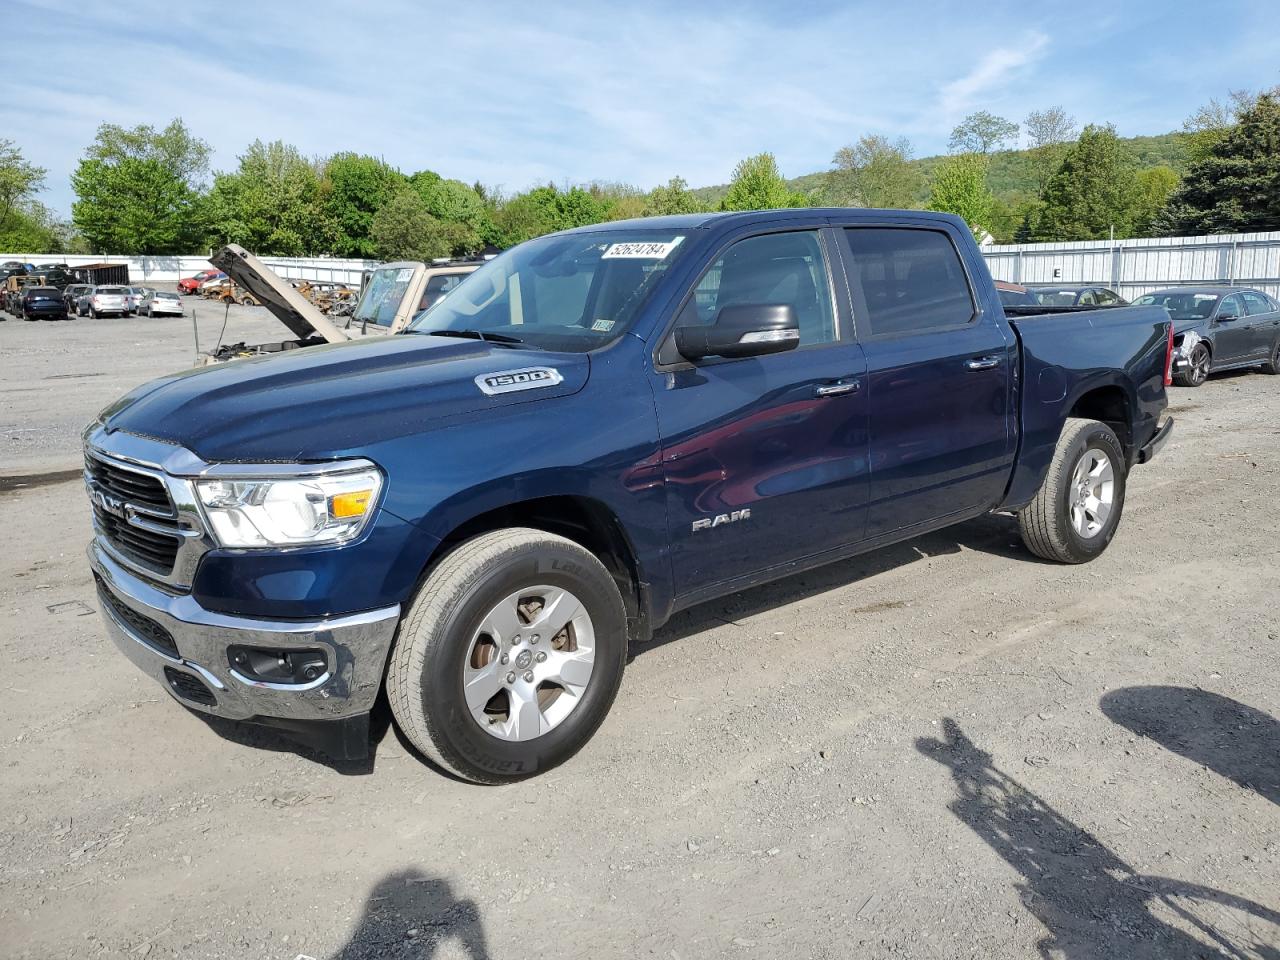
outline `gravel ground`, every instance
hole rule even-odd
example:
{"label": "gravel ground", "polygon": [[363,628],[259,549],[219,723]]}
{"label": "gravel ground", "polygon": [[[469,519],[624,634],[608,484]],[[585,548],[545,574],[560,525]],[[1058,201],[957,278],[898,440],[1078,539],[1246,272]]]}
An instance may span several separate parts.
{"label": "gravel ground", "polygon": [[[1280,663],[1276,660],[1280,563],[1275,532],[1280,481],[1280,378],[1241,373],[1173,393],[1176,434],[1156,463],[1133,472],[1121,533],[1100,561],[1073,569],[1039,562],[1022,548],[1009,518],[989,517],[684,613],[635,654],[613,712],[584,753],[550,774],[513,787],[472,788],[422,766],[392,729],[383,734],[371,764],[339,767],[268,733],[206,723],[181,708],[117,654],[103,633],[83,552],[90,526],[77,472],[79,427],[136,382],[191,363],[191,317],[180,320],[78,320],[64,324],[0,323],[0,524],[11,534],[0,564],[0,953],[10,957],[354,958],[725,957],[1099,958],[1280,957]],[[263,310],[233,307],[225,339],[284,337]],[[223,311],[200,303],[201,338],[216,339]]]}

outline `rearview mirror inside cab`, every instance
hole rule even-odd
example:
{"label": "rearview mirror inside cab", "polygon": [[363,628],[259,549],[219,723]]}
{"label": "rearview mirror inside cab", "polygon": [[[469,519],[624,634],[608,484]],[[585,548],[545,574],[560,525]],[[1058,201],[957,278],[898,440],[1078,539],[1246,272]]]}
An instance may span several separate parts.
{"label": "rearview mirror inside cab", "polygon": [[795,308],[789,304],[739,304],[721,307],[713,324],[680,326],[675,331],[675,344],[680,355],[688,360],[695,361],[708,357],[741,358],[765,355],[794,349],[801,341]]}

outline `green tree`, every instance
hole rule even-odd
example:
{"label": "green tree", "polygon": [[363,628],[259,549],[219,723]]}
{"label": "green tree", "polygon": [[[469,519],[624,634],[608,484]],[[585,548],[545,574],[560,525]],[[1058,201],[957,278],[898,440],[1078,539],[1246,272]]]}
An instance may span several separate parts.
{"label": "green tree", "polygon": [[1085,127],[1076,143],[1066,151],[1059,169],[1045,187],[1044,208],[1039,227],[1040,239],[1063,241],[1107,238],[1113,228],[1115,237],[1131,237],[1140,190],[1133,159],[1116,135],[1114,127],[1089,125]]}
{"label": "green tree", "polygon": [[834,169],[824,185],[823,195],[836,205],[901,209],[914,207],[924,179],[918,167],[912,164],[912,146],[905,137],[892,141],[883,136],[866,134],[856,144],[839,148],[833,159]]}
{"label": "green tree", "polygon": [[1034,224],[1031,211],[1024,213],[1023,218],[1015,231],[1012,239],[1015,244],[1027,244],[1033,242],[1035,233]]}
{"label": "green tree", "polygon": [[952,213],[963,218],[977,236],[980,231],[989,229],[995,199],[987,184],[986,178],[989,160],[985,155],[971,152],[953,155],[944,159],[937,167],[927,208],[932,211]]}
{"label": "green tree", "polygon": [[[25,160],[20,150],[10,139],[0,139],[0,236],[10,227],[9,218],[18,211],[19,205],[32,199],[43,187],[47,171]],[[21,250],[25,253],[28,248],[5,246],[7,250]],[[31,218],[24,217],[24,223]]]}
{"label": "green tree", "polygon": [[791,191],[778,169],[775,157],[766,152],[745,159],[736,166],[731,182],[725,195],[720,202],[720,209],[726,211],[739,211],[809,206],[808,199],[804,194]]}
{"label": "green tree", "polygon": [[143,125],[128,129],[112,124],[103,124],[73,174],[72,182],[77,198],[72,207],[74,224],[94,251],[121,254],[163,254],[186,253],[198,248],[204,236],[202,190],[208,170],[209,145],[193,135],[178,118],[162,130]]}
{"label": "green tree", "polygon": [[[1216,144],[1235,126],[1240,115],[1252,108],[1256,103],[1259,95],[1247,90],[1231,90],[1226,101],[1213,98],[1206,104],[1197,109],[1183,124],[1183,130],[1187,135],[1187,153],[1193,163],[1207,158]],[[1278,90],[1271,90],[1272,95],[1276,94]]]}
{"label": "green tree", "polygon": [[1030,112],[1022,123],[1029,142],[1028,147],[1035,179],[1037,196],[1043,198],[1044,190],[1060,163],[1067,144],[1078,136],[1075,121],[1059,106],[1053,106],[1043,110]]}
{"label": "green tree", "polygon": [[564,190],[548,185],[517,195],[498,206],[494,214],[496,242],[498,246],[510,246],[544,234],[605,221],[608,215],[608,205],[588,190],[578,186]]}
{"label": "green tree", "polygon": [[379,209],[371,220],[369,238],[376,256],[385,261],[405,260],[428,261],[454,255],[464,242],[468,231],[462,223],[444,221],[432,215],[420,193],[411,185],[401,185]]}
{"label": "green tree", "polygon": [[996,116],[986,111],[979,111],[969,115],[953,129],[949,142],[950,149],[955,152],[987,154],[1016,138],[1019,131],[1018,125],[1004,118]]}
{"label": "green tree", "polygon": [[677,176],[670,179],[666,184],[654,188],[647,197],[645,215],[674,215],[700,212],[701,206],[683,178]]}
{"label": "green tree", "polygon": [[375,257],[376,245],[371,235],[373,217],[407,180],[401,173],[378,158],[347,152],[335,154],[324,164],[319,189],[319,207],[322,212],[328,234],[330,251],[337,256],[359,258]]}
{"label": "green tree", "polygon": [[454,246],[450,255],[458,256],[476,253],[488,243],[493,232],[490,206],[482,192],[457,180],[443,178],[431,171],[421,171],[409,177],[409,184],[422,198],[429,213],[443,224],[454,225],[448,232],[454,239]]}
{"label": "green tree", "polygon": [[286,256],[296,256],[322,252],[324,240],[320,226],[318,203],[320,180],[316,164],[302,156],[295,147],[276,140],[267,145],[256,139],[241,157],[236,172],[216,174],[208,200],[210,230],[218,240],[237,243],[256,253]]}
{"label": "green tree", "polygon": [[1136,173],[1137,189],[1133,218],[1132,229],[1135,236],[1151,236],[1157,233],[1169,201],[1179,184],[1179,178],[1176,172],[1167,166],[1162,165],[1141,170]]}
{"label": "green tree", "polygon": [[67,248],[74,246],[68,234],[67,225],[59,222],[45,206],[34,200],[25,200],[15,205],[0,227],[0,250],[18,253],[58,253],[73,252]]}
{"label": "green tree", "polygon": [[1239,121],[1210,146],[1206,155],[1192,164],[1181,185],[1171,197],[1167,211],[1160,224],[1161,232],[1172,234],[1192,234],[1279,230],[1280,226],[1280,93],[1265,93],[1239,115]]}

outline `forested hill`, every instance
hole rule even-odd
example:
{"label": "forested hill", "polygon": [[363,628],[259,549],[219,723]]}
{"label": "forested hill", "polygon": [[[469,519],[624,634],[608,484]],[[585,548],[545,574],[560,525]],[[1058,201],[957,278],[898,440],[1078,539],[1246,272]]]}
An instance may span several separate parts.
{"label": "forested hill", "polygon": [[[1010,206],[1035,194],[1032,154],[1027,150],[998,151],[992,155],[988,178],[989,185],[996,198]],[[1134,157],[1139,170],[1167,164],[1181,176],[1186,172],[1186,134],[1174,132],[1160,135],[1125,138],[1120,139]],[[824,171],[799,176],[788,181],[789,188],[820,199],[823,185],[828,174]],[[929,156],[911,161],[924,173],[922,190],[917,199],[921,207],[927,202],[929,186],[935,168],[944,156]],[[694,189],[694,194],[701,203],[714,207],[727,190],[727,184]]]}

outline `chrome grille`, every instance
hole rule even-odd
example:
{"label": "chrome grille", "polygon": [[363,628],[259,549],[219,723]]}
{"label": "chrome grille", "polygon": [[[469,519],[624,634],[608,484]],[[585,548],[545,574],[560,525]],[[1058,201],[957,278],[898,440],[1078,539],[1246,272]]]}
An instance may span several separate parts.
{"label": "chrome grille", "polygon": [[127,559],[162,577],[172,573],[182,541],[175,508],[164,483],[159,477],[89,453],[85,459],[85,476],[97,529],[110,545]]}

